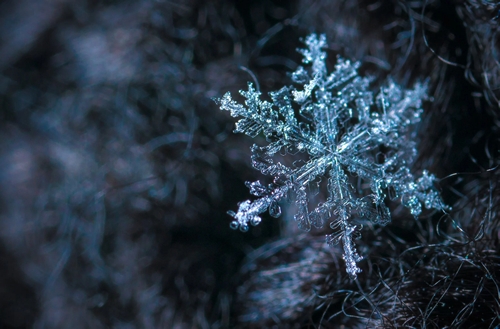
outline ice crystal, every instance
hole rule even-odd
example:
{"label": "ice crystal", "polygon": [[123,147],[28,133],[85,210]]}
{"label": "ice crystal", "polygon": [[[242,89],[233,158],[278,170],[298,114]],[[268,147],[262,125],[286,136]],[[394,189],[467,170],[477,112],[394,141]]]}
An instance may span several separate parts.
{"label": "ice crystal", "polygon": [[[240,202],[238,212],[229,212],[234,219],[231,226],[246,231],[250,225],[258,225],[261,220],[260,214],[268,210],[271,216],[278,217],[281,213],[279,202],[292,192],[296,197],[297,209],[295,219],[301,229],[308,231],[313,226],[319,228],[328,223],[333,232],[327,236],[327,243],[334,245],[340,242],[343,246],[347,272],[353,280],[361,270],[357,264],[362,258],[357,252],[353,240],[360,238],[361,220],[368,220],[376,224],[385,225],[390,221],[390,212],[385,203],[385,199],[398,200],[416,217],[422,212],[422,204],[427,208],[441,210],[447,209],[434,187],[435,176],[424,170],[418,178],[408,168],[417,154],[411,127],[420,121],[422,101],[427,98],[426,85],[418,82],[411,90],[404,90],[390,79],[375,97],[369,89],[370,78],[358,76],[357,70],[360,64],[339,58],[332,73],[328,74],[325,62],[326,54],[322,49],[327,45],[325,37],[312,34],[305,39],[306,49],[300,49],[304,64],[310,64],[310,70],[300,66],[292,75],[292,80],[303,88],[288,86],[269,94],[271,101],[261,100],[261,94],[249,82],[247,91],[239,91],[245,99],[245,105],[239,104],[227,93],[217,101],[221,109],[229,111],[233,117],[242,117],[236,124],[235,132],[244,133],[252,137],[263,134],[269,144],[263,147],[255,145],[251,149],[253,167],[274,178],[273,183],[266,185],[258,181],[246,184],[257,200]],[[327,178],[326,188],[328,193],[325,201],[318,204],[314,210],[309,211],[310,186],[318,186],[323,176]],[[273,160],[278,152],[283,155],[303,153],[307,160],[288,166]]]}

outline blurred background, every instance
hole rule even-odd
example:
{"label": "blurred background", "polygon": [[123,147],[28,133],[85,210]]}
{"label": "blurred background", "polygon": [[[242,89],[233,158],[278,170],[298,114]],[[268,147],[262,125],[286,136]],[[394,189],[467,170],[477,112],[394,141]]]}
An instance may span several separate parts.
{"label": "blurred background", "polygon": [[[0,3],[0,308],[0,328],[329,328],[442,326],[492,327],[498,323],[498,232],[496,219],[499,109],[498,6],[490,1],[336,1],[125,0],[6,0]],[[298,231],[286,204],[281,220],[265,217],[263,223],[246,233],[230,230],[228,212],[250,196],[244,182],[263,178],[251,168],[250,147],[255,141],[232,133],[235,120],[218,109],[213,99],[229,91],[234,95],[256,77],[264,93],[291,83],[287,74],[300,64],[301,39],[312,32],[327,34],[330,68],[338,55],[363,62],[360,73],[373,76],[375,89],[388,75],[407,88],[417,81],[429,80],[431,101],[425,105],[424,121],[418,126],[419,157],[414,166],[415,173],[425,168],[438,175],[445,202],[455,207],[450,215],[430,213],[417,221],[405,210],[393,205],[393,223],[386,228],[370,228],[359,242],[360,253],[367,258],[358,281],[350,282],[343,268],[342,250],[325,246],[323,230],[308,234]]]}

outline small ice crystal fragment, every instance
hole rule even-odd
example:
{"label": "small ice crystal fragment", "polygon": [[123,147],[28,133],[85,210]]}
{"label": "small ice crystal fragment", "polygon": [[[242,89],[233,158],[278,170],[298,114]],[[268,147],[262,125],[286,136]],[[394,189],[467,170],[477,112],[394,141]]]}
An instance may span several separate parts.
{"label": "small ice crystal fragment", "polygon": [[318,208],[311,212],[309,217],[312,225],[317,228],[323,228],[326,221],[329,217],[328,211],[325,209],[320,205],[318,205]]}
{"label": "small ice crystal fragment", "polygon": [[259,216],[254,216],[250,221],[251,225],[255,226],[259,224],[261,221],[261,217]]}
{"label": "small ice crystal fragment", "polygon": [[[326,54],[323,49],[327,45],[325,36],[312,34],[305,39],[306,49],[298,49],[309,68],[300,66],[291,76],[294,83],[299,85],[284,87],[277,91],[269,93],[270,101],[261,100],[261,94],[249,82],[248,90],[239,92],[245,99],[244,105],[234,101],[229,92],[216,101],[222,110],[229,111],[233,117],[239,117],[235,131],[255,137],[261,133],[270,144],[262,147],[255,144],[252,148],[252,166],[263,174],[274,177],[273,184],[266,186],[258,181],[246,184],[257,200],[240,202],[238,211],[229,213],[235,219],[230,227],[246,231],[250,225],[257,225],[261,220],[260,214],[268,210],[272,217],[280,217],[281,211],[278,202],[294,194],[298,212],[294,216],[300,229],[307,231],[312,227],[323,228],[327,222],[333,232],[327,236],[328,245],[342,244],[347,272],[352,279],[361,271],[357,264],[362,258],[356,251],[354,241],[360,237],[361,226],[357,225],[358,219],[368,220],[379,225],[385,225],[390,222],[390,212],[384,201],[388,199],[401,202],[416,217],[422,212],[422,205],[429,209],[448,210],[435,188],[435,177],[425,169],[419,177],[409,171],[417,155],[416,143],[412,139],[415,124],[421,120],[422,102],[428,98],[426,84],[418,83],[411,89],[404,89],[390,78],[375,95],[369,88],[372,79],[358,76],[359,63],[339,58],[332,73],[328,73],[325,62]],[[316,209],[309,211],[309,199],[316,191],[317,183],[326,180],[325,201],[317,205]],[[278,154],[292,159],[290,167],[274,160]]]}
{"label": "small ice crystal fragment", "polygon": [[250,189],[250,193],[255,196],[259,196],[258,197],[266,195],[268,191],[268,188],[261,184],[260,181],[255,181],[257,182],[246,182],[245,185]]}

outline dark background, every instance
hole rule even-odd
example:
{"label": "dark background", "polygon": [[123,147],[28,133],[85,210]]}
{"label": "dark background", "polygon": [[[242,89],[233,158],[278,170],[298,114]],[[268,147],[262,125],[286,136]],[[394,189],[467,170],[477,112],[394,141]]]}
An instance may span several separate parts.
{"label": "dark background", "polygon": [[[227,1],[176,0],[138,1],[6,0],[0,4],[0,307],[0,328],[273,328],[437,327],[492,328],[499,323],[498,268],[497,182],[499,109],[498,6],[490,1]],[[426,168],[437,175],[444,200],[455,209],[448,214],[425,213],[418,221],[393,204],[393,221],[387,228],[369,227],[358,244],[363,260],[363,273],[355,283],[346,276],[340,249],[325,246],[323,231],[306,234],[298,230],[287,207],[280,221],[264,215],[263,223],[244,234],[230,229],[228,212],[250,196],[243,182],[263,178],[250,164],[251,138],[232,134],[234,119],[218,109],[213,99],[229,91],[234,95],[256,77],[264,93],[290,83],[287,73],[295,69],[301,59],[295,49],[303,46],[300,40],[312,32],[327,34],[330,68],[338,55],[362,62],[361,74],[374,76],[374,89],[390,76],[405,87],[428,78],[432,100],[426,103],[423,121],[418,128],[419,157],[413,168],[417,172]]]}

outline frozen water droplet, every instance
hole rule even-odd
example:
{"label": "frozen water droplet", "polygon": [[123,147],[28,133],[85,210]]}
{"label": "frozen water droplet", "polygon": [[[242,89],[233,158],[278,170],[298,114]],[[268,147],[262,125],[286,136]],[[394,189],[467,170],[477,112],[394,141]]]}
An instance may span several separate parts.
{"label": "frozen water droplet", "polygon": [[269,213],[272,217],[277,218],[281,215],[282,211],[280,206],[279,206],[277,202],[272,202],[269,207]]}
{"label": "frozen water droplet", "polygon": [[230,224],[230,228],[234,230],[238,229],[239,225],[240,224],[236,221],[232,221]]}

